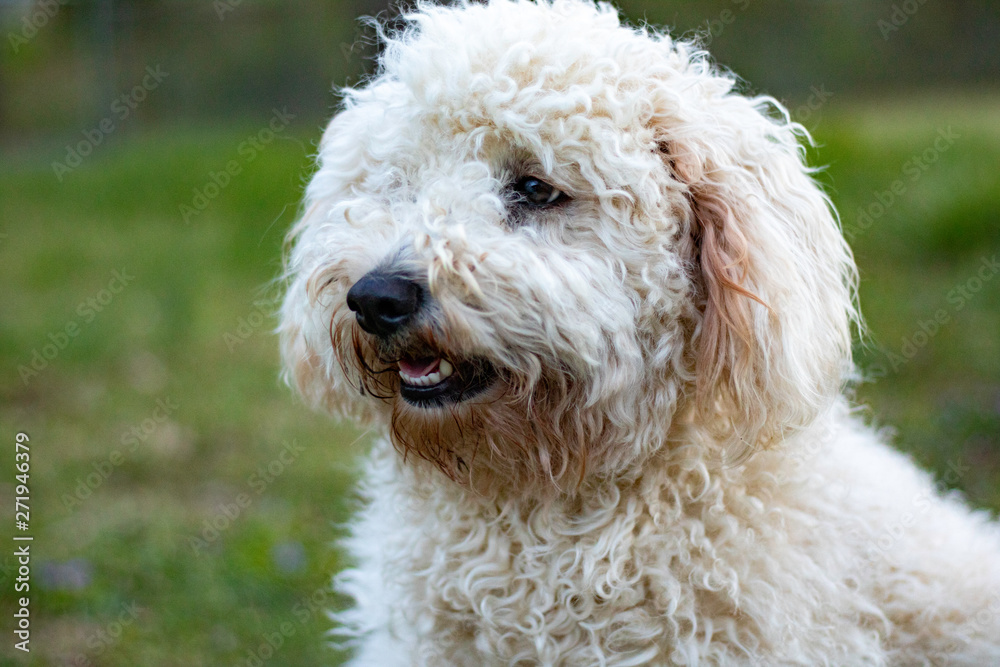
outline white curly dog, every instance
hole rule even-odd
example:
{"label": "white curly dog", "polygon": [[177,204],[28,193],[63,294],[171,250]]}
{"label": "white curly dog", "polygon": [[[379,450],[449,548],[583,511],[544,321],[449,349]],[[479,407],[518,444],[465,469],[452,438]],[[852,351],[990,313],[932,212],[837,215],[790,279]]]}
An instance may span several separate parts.
{"label": "white curly dog", "polygon": [[382,434],[366,461],[362,490],[366,503],[346,544],[355,564],[336,579],[355,604],[338,618],[360,665],[1000,665],[1000,528],[937,490],[932,480],[852,415],[842,388],[851,379],[856,270],[829,203],[802,162],[804,132],[772,98],[748,98],[693,45],[651,30],[625,27],[612,8],[579,0],[492,0],[486,4],[420,5],[386,41],[377,76],[348,95],[324,135],[302,218],[292,232],[281,332],[286,372],[309,403],[373,427]]}

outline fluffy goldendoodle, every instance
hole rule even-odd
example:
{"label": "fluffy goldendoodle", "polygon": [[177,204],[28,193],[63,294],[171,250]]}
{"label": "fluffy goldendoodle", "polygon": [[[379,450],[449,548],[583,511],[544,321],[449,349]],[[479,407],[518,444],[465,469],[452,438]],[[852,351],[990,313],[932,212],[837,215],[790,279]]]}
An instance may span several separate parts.
{"label": "fluffy goldendoodle", "polygon": [[1000,665],[1000,528],[956,499],[939,495],[931,479],[854,417],[841,391],[853,372],[850,349],[855,310],[855,267],[830,205],[802,162],[803,131],[773,99],[744,97],[697,47],[650,30],[624,27],[611,7],[575,0],[493,0],[487,4],[420,5],[400,31],[387,37],[378,75],[348,96],[323,138],[303,217],[293,230],[281,330],[287,373],[310,404],[373,426],[382,436],[367,459],[362,487],[366,503],[346,544],[356,564],[336,580],[355,605],[339,616],[341,631],[355,643],[357,665]]}

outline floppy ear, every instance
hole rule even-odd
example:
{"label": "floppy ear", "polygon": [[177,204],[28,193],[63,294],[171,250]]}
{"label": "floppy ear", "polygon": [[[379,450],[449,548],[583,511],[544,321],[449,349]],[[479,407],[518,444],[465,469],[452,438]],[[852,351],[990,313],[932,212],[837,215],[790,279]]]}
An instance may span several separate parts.
{"label": "floppy ear", "polygon": [[684,185],[689,206],[700,317],[691,340],[695,361],[698,421],[707,425],[715,436],[744,454],[770,445],[812,422],[839,394],[853,368],[851,360],[851,323],[858,318],[855,303],[856,268],[829,202],[805,168],[799,139],[806,131],[790,121],[784,109],[768,98],[749,99],[731,92],[714,77],[715,89],[700,100],[704,108],[687,110],[688,121],[679,120],[675,109],[672,122],[663,124],[661,136],[674,177]]}

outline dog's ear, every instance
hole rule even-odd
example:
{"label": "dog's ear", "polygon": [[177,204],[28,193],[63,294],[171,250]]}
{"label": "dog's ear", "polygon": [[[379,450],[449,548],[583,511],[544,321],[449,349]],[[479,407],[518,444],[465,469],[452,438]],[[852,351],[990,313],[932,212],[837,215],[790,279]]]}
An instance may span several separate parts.
{"label": "dog's ear", "polygon": [[851,324],[856,318],[856,268],[831,206],[804,164],[800,139],[805,131],[790,121],[781,106],[769,99],[749,99],[727,91],[708,97],[706,108],[692,111],[688,121],[664,119],[659,146],[673,178],[680,182],[687,199],[694,256],[691,264],[699,291],[699,317],[692,338],[699,422],[707,424],[715,436],[745,453],[767,446],[808,425],[831,404],[851,372]]}

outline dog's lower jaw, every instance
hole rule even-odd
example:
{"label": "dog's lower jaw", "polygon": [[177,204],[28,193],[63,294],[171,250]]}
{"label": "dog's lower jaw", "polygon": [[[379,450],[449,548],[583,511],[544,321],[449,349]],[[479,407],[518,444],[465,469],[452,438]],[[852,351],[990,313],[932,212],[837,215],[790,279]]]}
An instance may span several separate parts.
{"label": "dog's lower jaw", "polygon": [[[692,457],[652,457],[642,475],[630,481],[588,480],[576,494],[539,499],[516,494],[485,495],[449,481],[433,468],[405,462],[385,440],[374,449],[362,488],[369,502],[346,545],[358,566],[340,575],[340,589],[355,598],[356,606],[340,615],[341,631],[360,644],[356,664],[387,665],[395,653],[403,664],[593,664],[597,655],[610,664],[916,664],[928,656],[958,656],[956,664],[988,664],[1000,655],[1000,534],[985,540],[978,519],[957,503],[941,499],[923,475],[845,416],[829,435],[806,434],[780,451],[763,452],[742,467],[726,470]],[[940,539],[946,530],[953,540],[946,563],[914,560],[915,544]],[[902,473],[888,485],[877,474],[888,465]],[[964,645],[953,645],[955,636],[969,636]]]}
{"label": "dog's lower jaw", "polygon": [[497,379],[478,394],[466,401],[443,405],[414,406],[402,395],[392,395],[384,401],[383,422],[388,439],[403,459],[419,470],[436,469],[437,474],[430,477],[440,483],[456,483],[484,497],[497,498],[514,497],[537,498],[576,493],[588,479],[626,473],[626,467],[635,470],[649,451],[659,448],[664,443],[640,443],[633,432],[614,423],[582,408],[561,413],[548,405],[546,395],[529,402],[514,398],[501,379]]}

